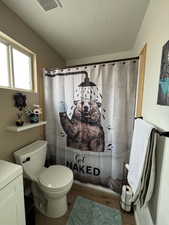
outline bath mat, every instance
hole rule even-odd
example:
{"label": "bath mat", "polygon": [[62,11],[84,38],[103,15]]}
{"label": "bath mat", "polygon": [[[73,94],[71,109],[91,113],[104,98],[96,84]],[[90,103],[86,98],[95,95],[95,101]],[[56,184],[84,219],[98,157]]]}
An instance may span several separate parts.
{"label": "bath mat", "polygon": [[68,221],[67,225],[122,225],[122,220],[121,215],[119,210],[108,207],[91,200],[78,196],[76,200]]}

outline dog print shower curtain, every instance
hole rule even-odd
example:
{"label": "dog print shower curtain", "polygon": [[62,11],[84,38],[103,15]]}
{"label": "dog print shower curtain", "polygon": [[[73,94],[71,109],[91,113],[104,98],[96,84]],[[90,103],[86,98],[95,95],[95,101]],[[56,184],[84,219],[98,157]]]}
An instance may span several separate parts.
{"label": "dog print shower curtain", "polygon": [[44,75],[45,99],[47,124],[46,129],[46,136],[48,143],[48,159],[53,164],[61,164],[73,169],[75,179],[85,182],[102,185],[108,187],[117,192],[120,191],[123,174],[123,163],[128,161],[131,143],[135,110],[136,92],[138,68],[138,60],[130,60],[128,61],[111,63],[64,69],[46,70]]}

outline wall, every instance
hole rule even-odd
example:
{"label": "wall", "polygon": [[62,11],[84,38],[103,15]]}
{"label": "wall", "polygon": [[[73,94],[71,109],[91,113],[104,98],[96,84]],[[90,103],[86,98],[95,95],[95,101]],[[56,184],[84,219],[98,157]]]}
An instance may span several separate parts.
{"label": "wall", "polygon": [[[64,65],[64,60],[44,41],[27,26],[16,14],[9,9],[0,1],[0,30],[33,51],[37,54],[37,59],[38,81],[38,94],[33,93],[31,94],[26,93],[28,100],[28,104],[33,104],[38,103],[43,104],[43,96],[42,67],[49,67]],[[36,140],[43,137],[42,128],[34,128],[30,130],[22,132],[18,134],[9,132],[5,130],[7,126],[13,123],[16,119],[16,110],[14,106],[13,98],[13,94],[16,93],[15,91],[0,89],[0,105],[1,103],[0,110],[0,159],[13,160],[12,153],[19,148]]]}
{"label": "wall", "polygon": [[[168,11],[169,7],[169,0],[151,0],[144,19],[137,38],[134,49],[135,54],[138,54],[143,47],[146,42],[147,44],[147,60],[146,64],[145,85],[143,103],[143,117],[147,120],[153,123],[159,127],[165,130],[169,130],[169,106],[163,106],[157,105],[158,86],[159,80],[160,66],[161,60],[162,46],[168,41],[169,37],[169,31],[168,27],[169,21],[169,15]],[[169,187],[169,138],[164,139],[160,138],[157,151],[157,174],[155,188],[152,199],[147,209],[149,210],[152,217],[153,223],[156,225],[169,225],[169,203],[169,197],[168,193]],[[148,213],[144,216],[142,214],[142,224],[149,225],[143,222],[150,220],[146,216]]]}
{"label": "wall", "polygon": [[89,63],[93,63],[103,61],[113,60],[127,58],[134,57],[136,56],[135,53],[134,54],[132,50],[128,50],[130,51],[126,51],[115,53],[103,55],[101,55],[89,57],[79,59],[67,60],[66,63],[68,65],[76,65]]}

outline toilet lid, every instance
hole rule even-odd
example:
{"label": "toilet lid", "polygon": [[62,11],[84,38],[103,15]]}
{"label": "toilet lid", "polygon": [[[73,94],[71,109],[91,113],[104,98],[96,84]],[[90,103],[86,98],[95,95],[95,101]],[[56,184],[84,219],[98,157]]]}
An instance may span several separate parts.
{"label": "toilet lid", "polygon": [[42,185],[48,188],[54,189],[58,189],[63,187],[69,184],[73,179],[73,175],[72,171],[68,168],[64,166],[58,165],[53,165],[55,166],[51,166],[43,171],[39,176],[39,180]]}

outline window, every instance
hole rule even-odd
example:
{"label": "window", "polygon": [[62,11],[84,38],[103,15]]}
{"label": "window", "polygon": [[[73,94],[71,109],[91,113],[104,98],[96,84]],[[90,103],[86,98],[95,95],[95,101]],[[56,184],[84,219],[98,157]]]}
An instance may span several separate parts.
{"label": "window", "polygon": [[32,67],[31,69],[32,61],[31,56],[29,56],[21,52],[14,48],[12,48],[13,60],[13,64],[14,82],[14,87],[16,88],[30,90],[32,89]]}
{"label": "window", "polygon": [[0,85],[2,86],[9,87],[9,68],[8,64],[9,66],[8,53],[8,46],[5,44],[1,42],[0,43]]}
{"label": "window", "polygon": [[[20,44],[16,42],[12,39],[8,37],[7,38],[1,39],[0,40],[0,87],[6,88],[19,89],[25,90],[28,91],[36,91],[35,88],[35,75],[36,55],[32,52]],[[0,31],[0,35],[1,37],[1,33]]]}

